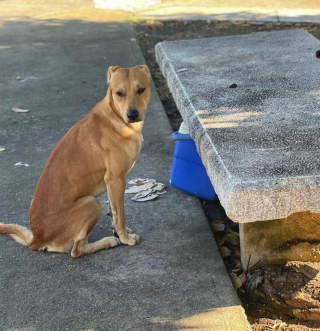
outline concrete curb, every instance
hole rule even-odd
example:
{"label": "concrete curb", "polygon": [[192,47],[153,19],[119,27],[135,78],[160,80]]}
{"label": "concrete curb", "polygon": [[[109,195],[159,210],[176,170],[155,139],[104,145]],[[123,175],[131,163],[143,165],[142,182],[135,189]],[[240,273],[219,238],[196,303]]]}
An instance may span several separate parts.
{"label": "concrete curb", "polygon": [[283,9],[273,10],[266,8],[255,7],[251,8],[243,7],[216,7],[194,6],[169,6],[157,5],[159,6],[150,7],[146,9],[133,11],[134,16],[138,19],[145,20],[149,19],[158,20],[207,20],[230,21],[246,21],[269,22],[295,22],[320,23],[320,9]]}

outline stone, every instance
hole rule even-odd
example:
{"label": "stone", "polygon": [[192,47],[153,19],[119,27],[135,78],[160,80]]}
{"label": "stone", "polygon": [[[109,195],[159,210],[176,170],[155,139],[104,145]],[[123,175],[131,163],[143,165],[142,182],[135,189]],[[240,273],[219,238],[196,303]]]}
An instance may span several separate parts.
{"label": "stone", "polygon": [[[319,40],[303,30],[285,30],[215,38],[161,42],[156,45],[156,58],[191,135],[196,143],[198,151],[221,203],[230,219],[240,224],[242,264],[245,268],[251,254],[251,262],[275,263],[294,259],[320,261],[318,254],[312,255],[313,249],[317,250],[319,242],[313,237],[320,238],[319,226],[320,200],[320,132],[319,127],[320,105],[320,93],[319,82],[320,62],[315,55],[320,45]],[[295,228],[297,224],[306,230],[302,233]]]}
{"label": "stone", "polygon": [[320,262],[320,215],[316,213],[304,212],[296,213],[287,218],[265,222],[240,223],[240,230],[241,261],[245,269],[255,269],[268,264],[277,264],[284,263],[288,261]]}
{"label": "stone", "polygon": [[[263,32],[246,35],[157,43],[156,48],[157,60],[184,120],[195,142],[210,179],[228,216],[234,221],[241,223],[285,218],[296,212],[307,211],[320,213],[320,151],[319,147],[320,133],[319,127],[320,105],[319,73],[320,62],[314,55],[320,44],[319,40],[302,30],[289,30],[287,31]],[[238,84],[237,88],[232,89],[228,87],[233,83]],[[187,68],[187,71],[177,72],[181,68]]]}

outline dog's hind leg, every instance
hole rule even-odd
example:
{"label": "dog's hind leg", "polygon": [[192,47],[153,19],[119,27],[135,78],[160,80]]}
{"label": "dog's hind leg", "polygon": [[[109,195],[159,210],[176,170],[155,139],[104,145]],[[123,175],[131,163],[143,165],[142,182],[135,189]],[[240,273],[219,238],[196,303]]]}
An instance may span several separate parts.
{"label": "dog's hind leg", "polygon": [[87,239],[82,239],[78,240],[75,242],[71,252],[71,257],[76,258],[86,255],[88,255],[100,250],[106,249],[117,246],[121,243],[120,242],[116,237],[111,236],[109,237],[105,237],[93,243],[89,243],[88,244]]}
{"label": "dog's hind leg", "polygon": [[114,237],[106,237],[100,240],[93,243],[88,243],[87,239],[92,229],[100,219],[101,211],[101,207],[99,201],[93,196],[88,196],[78,199],[75,205],[70,212],[69,216],[71,220],[70,229],[73,233],[73,246],[71,252],[71,257],[76,258],[93,253],[100,250],[105,249],[119,245],[120,243],[118,239]]}

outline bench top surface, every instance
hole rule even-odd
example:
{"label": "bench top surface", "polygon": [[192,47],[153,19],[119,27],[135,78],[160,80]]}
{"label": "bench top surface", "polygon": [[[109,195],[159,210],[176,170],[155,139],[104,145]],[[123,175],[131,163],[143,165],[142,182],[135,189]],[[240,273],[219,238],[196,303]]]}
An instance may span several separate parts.
{"label": "bench top surface", "polygon": [[[201,157],[221,201],[229,215],[240,222],[287,217],[294,212],[309,210],[320,213],[320,201],[306,202],[312,192],[298,189],[307,186],[320,186],[320,59],[316,58],[315,53],[320,47],[320,41],[303,30],[286,30],[216,38],[163,42],[156,45],[156,55],[161,69],[166,78],[182,116],[195,140]],[[250,213],[259,204],[271,207],[272,212],[265,211]],[[237,84],[236,88],[231,88],[230,84]],[[286,193],[294,194],[289,199]],[[243,201],[237,198],[243,194]]]}

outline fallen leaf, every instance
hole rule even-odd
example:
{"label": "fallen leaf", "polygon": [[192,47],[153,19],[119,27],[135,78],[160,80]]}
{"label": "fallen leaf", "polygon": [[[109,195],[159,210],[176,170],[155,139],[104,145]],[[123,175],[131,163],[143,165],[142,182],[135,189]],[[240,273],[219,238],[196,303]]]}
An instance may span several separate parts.
{"label": "fallen leaf", "polygon": [[231,280],[235,289],[238,289],[242,287],[242,283],[241,279],[237,276],[231,276]]}
{"label": "fallen leaf", "polygon": [[132,199],[133,201],[137,201],[139,202],[153,200],[159,196],[157,195],[161,195],[166,193],[165,186],[165,184],[161,183],[157,183],[156,180],[152,179],[144,178],[137,178],[130,180],[128,184],[133,185],[126,190],[125,193],[131,194],[136,194]]}
{"label": "fallen leaf", "polygon": [[6,150],[6,148],[2,146],[0,146],[0,152],[2,152]]}
{"label": "fallen leaf", "polygon": [[133,193],[135,194],[136,193],[150,189],[155,185],[153,182],[147,182],[146,184],[137,186],[132,186],[125,191],[125,193],[129,193],[127,194]]}
{"label": "fallen leaf", "polygon": [[243,269],[239,268],[234,268],[236,269],[232,269],[232,273],[233,271],[236,275],[237,274]]}
{"label": "fallen leaf", "polygon": [[239,234],[235,232],[232,233],[230,232],[228,233],[224,236],[223,237],[224,240],[229,243],[235,246],[239,245],[240,243],[240,241]]}
{"label": "fallen leaf", "polygon": [[153,190],[146,190],[148,191],[141,192],[136,194],[132,199],[133,201],[142,202],[156,199],[159,196],[151,191]]}
{"label": "fallen leaf", "polygon": [[219,238],[216,238],[216,243],[217,241],[218,246],[221,246],[225,243],[223,239]]}
{"label": "fallen leaf", "polygon": [[161,183],[156,183],[155,186],[152,187],[153,192],[160,192],[164,190],[165,186],[165,184]]}
{"label": "fallen leaf", "polygon": [[141,185],[145,184],[149,182],[156,183],[156,180],[152,179],[144,178],[136,178],[131,180],[127,183],[129,184],[132,185]]}
{"label": "fallen leaf", "polygon": [[225,225],[221,223],[212,223],[212,225],[213,231],[218,232],[224,231],[225,227]]}
{"label": "fallen leaf", "polygon": [[[158,195],[161,195],[166,193],[168,192],[164,189],[160,191],[158,191],[154,192]],[[152,191],[154,191],[153,188]]]}
{"label": "fallen leaf", "polygon": [[242,285],[244,285],[246,283],[247,277],[245,272],[242,273],[238,276],[241,280],[242,281]]}
{"label": "fallen leaf", "polygon": [[18,113],[26,113],[30,111],[27,109],[16,108],[12,108],[12,111]]}
{"label": "fallen leaf", "polygon": [[241,262],[239,260],[235,259],[234,261],[235,265],[235,268],[241,268]]}
{"label": "fallen leaf", "polygon": [[224,246],[221,246],[220,249],[222,257],[225,257],[230,256],[231,252],[231,251],[228,247]]}
{"label": "fallen leaf", "polygon": [[284,330],[286,329],[287,325],[286,323],[281,321],[282,320],[276,320],[274,324],[272,329],[279,331]]}

